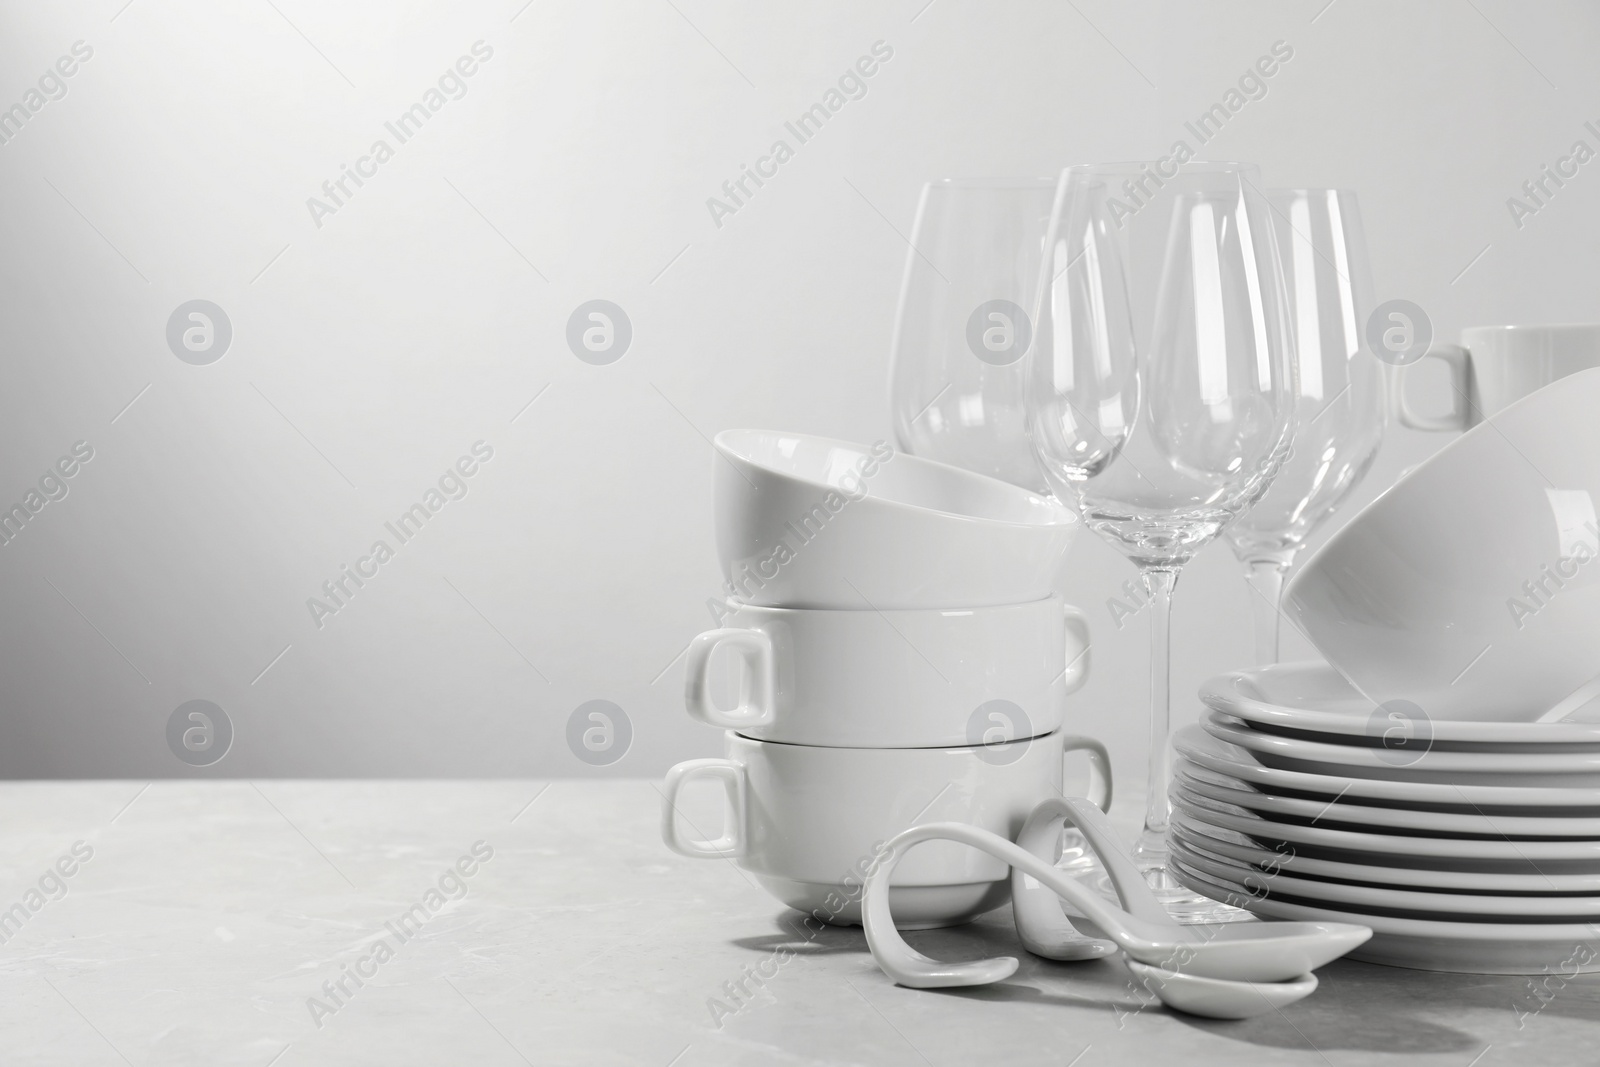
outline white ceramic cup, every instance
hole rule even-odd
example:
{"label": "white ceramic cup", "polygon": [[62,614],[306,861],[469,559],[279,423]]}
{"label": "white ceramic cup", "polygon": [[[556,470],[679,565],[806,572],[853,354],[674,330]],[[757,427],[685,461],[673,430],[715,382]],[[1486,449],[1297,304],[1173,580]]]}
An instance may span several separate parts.
{"label": "white ceramic cup", "polygon": [[[1064,697],[1084,684],[1089,670],[1089,625],[1082,611],[1051,598],[1024,604],[983,608],[865,611],[774,608],[730,603],[724,626],[698,635],[688,649],[685,694],[687,712],[702,722],[764,740],[804,745],[880,748],[954,747],[1036,736],[1052,732],[1062,724]],[[736,708],[720,709],[711,697],[711,661],[719,648],[737,655],[741,697]]]}
{"label": "white ceramic cup", "polygon": [[1600,691],[1600,416],[1600,368],[1562,378],[1513,404],[1446,445],[1353,518],[1306,561],[1285,590],[1284,609],[1331,664],[1368,698],[1381,706],[1394,699],[1410,702],[1391,710],[1438,720],[1550,721],[1581,707]]}
{"label": "white ceramic cup", "polygon": [[[1099,741],[1056,733],[995,746],[907,749],[826,748],[759,741],[728,732],[725,759],[693,759],[673,767],[665,779],[662,833],[667,845],[682,856],[732,859],[782,903],[831,924],[860,924],[863,880],[887,853],[886,843],[903,829],[925,822],[961,821],[1014,839],[1037,802],[1062,793],[1064,751],[1085,750],[1098,774],[1098,807],[1108,808],[1112,792],[1109,757]],[[920,846],[899,864],[890,885],[891,910],[899,927],[928,927],[961,923],[1005,903],[1009,896],[1008,865],[951,841]],[[688,783],[710,778],[726,790],[727,806],[721,837],[685,836],[678,813],[678,796]]]}
{"label": "white ceramic cup", "polygon": [[1600,367],[1600,324],[1575,324],[1571,325],[1481,326],[1462,330],[1461,344],[1432,347],[1425,356],[1442,360],[1450,371],[1451,409],[1441,417],[1420,415],[1410,407],[1405,389],[1396,389],[1399,418],[1409,428],[1434,431],[1463,431],[1553,381],[1582,370]]}
{"label": "white ceramic cup", "polygon": [[1055,501],[993,478],[894,451],[885,441],[869,446],[802,434],[756,430],[729,430],[715,437],[714,518],[726,599],[768,606],[843,609],[896,609],[988,606],[1033,601],[1052,595],[1063,556],[1081,525],[1078,516]]}

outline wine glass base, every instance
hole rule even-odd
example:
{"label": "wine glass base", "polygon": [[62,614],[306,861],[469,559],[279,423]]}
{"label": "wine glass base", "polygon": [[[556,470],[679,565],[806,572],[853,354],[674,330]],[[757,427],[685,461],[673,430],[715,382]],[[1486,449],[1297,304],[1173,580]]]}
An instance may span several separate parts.
{"label": "wine glass base", "polygon": [[1171,869],[1165,837],[1147,830],[1141,836],[1134,850],[1133,858],[1148,884],[1174,921],[1184,925],[1220,924],[1256,920],[1250,912],[1203,895],[1182,884]]}

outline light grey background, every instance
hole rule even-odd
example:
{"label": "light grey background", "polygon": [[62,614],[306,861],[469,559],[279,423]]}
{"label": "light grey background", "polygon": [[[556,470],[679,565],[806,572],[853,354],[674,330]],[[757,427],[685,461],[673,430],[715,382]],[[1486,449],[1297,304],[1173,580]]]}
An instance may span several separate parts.
{"label": "light grey background", "polygon": [[[1406,297],[1428,309],[1442,338],[1474,323],[1600,320],[1600,161],[1591,162],[1519,231],[1505,201],[1600,122],[1600,15],[1592,4],[1350,0],[1265,3],[842,2],[762,6],[687,0],[315,4],[299,0],[111,0],[75,5],[6,4],[0,14],[0,107],[10,107],[79,39],[94,55],[0,152],[0,505],[10,507],[79,439],[95,456],[0,555],[0,775],[657,775],[677,759],[717,752],[719,737],[681,712],[682,655],[718,586],[709,513],[710,435],[731,426],[784,427],[868,441],[888,435],[886,353],[918,188],[930,177],[1053,173],[1067,163],[1157,156],[1279,39],[1295,54],[1201,154],[1260,162],[1269,183],[1349,186],[1362,198],[1379,298]],[[1105,605],[1133,568],[1088,536],[1075,547],[1070,593],[1097,621],[1093,680],[1073,701],[1078,727],[1106,738],[1128,777],[1142,765],[1147,630],[1142,616],[1117,630]],[[1177,720],[1192,719],[1198,682],[1250,660],[1249,596],[1228,548],[1213,545],[1181,579],[1175,614]],[[452,501],[320,630],[305,604],[480,439],[495,453]],[[717,227],[705,203],[881,39],[894,57],[749,203]],[[480,39],[493,57],[319,229],[305,205],[412,103]],[[168,751],[167,718],[195,698],[225,708],[237,735],[225,759],[197,771]],[[565,345],[567,317],[589,299],[614,300],[633,322],[632,347],[609,367],[581,363]],[[209,367],[180,362],[165,344],[168,315],[190,299],[214,300],[232,320],[232,347]],[[632,720],[632,749],[597,769],[568,751],[568,716],[593,699],[613,700]],[[1356,502],[1368,499],[1446,439],[1395,429]]]}

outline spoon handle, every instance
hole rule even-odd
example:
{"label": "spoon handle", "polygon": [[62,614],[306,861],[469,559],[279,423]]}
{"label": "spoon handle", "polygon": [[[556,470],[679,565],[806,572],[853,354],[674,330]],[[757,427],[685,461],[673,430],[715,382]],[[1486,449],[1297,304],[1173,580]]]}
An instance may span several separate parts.
{"label": "spoon handle", "polygon": [[[1165,926],[1178,926],[1152,890],[1128,854],[1122,849],[1113,826],[1100,809],[1080,798],[1064,798],[1044,801],[1040,806],[1058,805],[1062,815],[1080,830],[1105,867],[1124,910],[1135,917],[1150,923]],[[1029,822],[1040,814],[1036,808]]]}
{"label": "spoon handle", "polygon": [[1128,931],[1126,923],[1131,917],[1112,906],[1043,859],[992,832],[961,823],[949,822],[912,826],[889,841],[886,859],[867,877],[864,895],[863,920],[867,941],[877,963],[896,983],[917,989],[988,984],[1010,977],[1019,965],[1015,956],[956,963],[939,962],[917,952],[905,942],[894,924],[889,904],[889,883],[901,858],[916,844],[933,839],[949,839],[975,847],[1033,876],[1053,893],[1069,901],[1104,930],[1125,950],[1139,939]]}
{"label": "spoon handle", "polygon": [[[1065,915],[1055,892],[1019,868],[1013,868],[1010,875],[1014,921],[1019,938],[1029,952],[1049,959],[1074,961],[1104,957],[1117,951],[1115,943],[1083,935]],[[1045,862],[1052,862],[1062,823],[1068,812],[1062,799],[1053,798],[1041,802],[1030,814],[1017,840],[1019,846]]]}

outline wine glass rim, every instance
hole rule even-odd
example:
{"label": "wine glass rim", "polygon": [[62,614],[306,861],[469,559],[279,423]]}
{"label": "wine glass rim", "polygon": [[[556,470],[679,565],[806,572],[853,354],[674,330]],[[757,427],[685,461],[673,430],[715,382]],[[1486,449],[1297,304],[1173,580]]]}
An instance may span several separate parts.
{"label": "wine glass rim", "polygon": [[[1178,164],[1180,172],[1226,173],[1232,171],[1261,171],[1258,163],[1239,161],[1209,161],[1196,160]],[[1092,173],[1098,171],[1118,171],[1148,167],[1160,161],[1156,159],[1145,159],[1095,163],[1073,164],[1063,168],[1062,173]]]}
{"label": "wine glass rim", "polygon": [[945,177],[932,180],[927,183],[928,188],[966,189],[1051,187],[1060,179],[1046,176],[1032,177],[1019,176],[985,177]]}
{"label": "wine glass rim", "polygon": [[1343,195],[1356,196],[1356,191],[1350,188],[1338,187],[1292,186],[1270,186],[1265,190],[1268,195],[1311,194],[1319,194],[1334,193]]}

